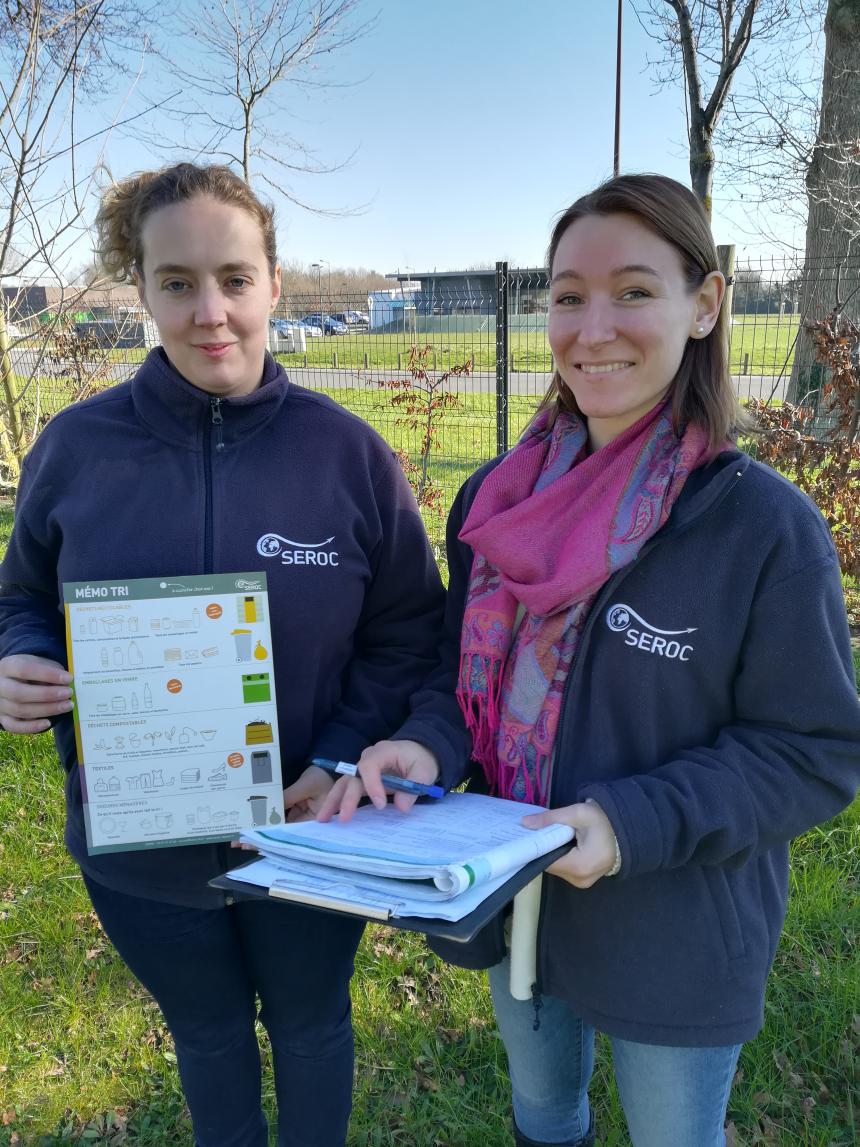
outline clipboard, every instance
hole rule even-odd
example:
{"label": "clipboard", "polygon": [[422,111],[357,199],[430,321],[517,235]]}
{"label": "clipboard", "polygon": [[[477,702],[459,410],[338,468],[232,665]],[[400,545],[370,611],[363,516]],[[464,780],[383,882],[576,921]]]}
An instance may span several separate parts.
{"label": "clipboard", "polygon": [[[551,864],[569,851],[570,845],[566,844],[527,863],[491,894],[472,912],[458,921],[451,921],[420,917],[397,917],[384,914],[372,914],[357,907],[336,907],[299,899],[293,895],[283,896],[264,887],[231,879],[226,873],[208,881],[209,886],[227,892],[233,900],[263,899],[301,905],[316,911],[352,916],[398,929],[426,934],[441,939],[467,943],[499,912],[511,901],[517,893]],[[256,856],[245,862],[249,864],[257,860]]]}

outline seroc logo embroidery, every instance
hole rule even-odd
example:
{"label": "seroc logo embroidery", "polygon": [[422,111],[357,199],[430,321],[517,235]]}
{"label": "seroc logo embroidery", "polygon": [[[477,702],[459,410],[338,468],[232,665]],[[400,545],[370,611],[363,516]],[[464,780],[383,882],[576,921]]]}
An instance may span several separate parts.
{"label": "seroc logo embroidery", "polygon": [[309,543],[297,542],[274,533],[266,533],[258,540],[256,548],[258,553],[267,558],[280,557],[282,565],[297,565],[321,567],[335,567],[339,565],[339,553],[335,550],[327,549],[334,540],[334,535],[319,543]]}
{"label": "seroc logo embroidery", "polygon": [[612,632],[624,634],[625,644],[665,658],[687,662],[694,651],[694,646],[684,642],[683,638],[696,631],[697,627],[676,630],[660,629],[646,621],[629,606],[622,602],[609,606],[606,615],[606,624]]}

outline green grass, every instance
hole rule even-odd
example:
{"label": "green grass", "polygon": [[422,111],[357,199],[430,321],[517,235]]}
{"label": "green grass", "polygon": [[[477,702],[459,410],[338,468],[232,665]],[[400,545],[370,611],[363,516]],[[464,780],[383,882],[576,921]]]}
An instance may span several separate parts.
{"label": "green grass", "polygon": [[[0,849],[0,1078],[3,1082],[0,1143],[48,1147],[78,1141],[153,1147],[190,1147],[192,1140],[177,1077],[171,1040],[151,999],[133,980],[97,926],[76,869],[62,847],[62,786],[51,739],[4,736],[0,773],[0,821],[5,827]],[[765,1031],[744,1049],[729,1111],[743,1144],[807,1144],[811,1147],[850,1147],[860,1128],[855,1098],[860,1078],[860,1023],[855,1015],[860,989],[856,952],[860,937],[860,802],[832,823],[808,833],[793,845],[791,908],[770,984]],[[484,976],[445,967],[413,936],[371,926],[361,944],[354,986],[357,1062],[355,1105],[349,1142],[352,1147],[507,1147],[509,1094]],[[594,1093],[603,1147],[628,1141],[610,1079],[607,1048],[601,1043]],[[267,1109],[275,1119],[268,1049],[264,1084]]]}
{"label": "green grass", "polygon": [[733,319],[730,352],[730,370],[735,374],[741,373],[767,376],[790,375],[794,354],[794,344],[798,328],[798,317],[790,315],[736,315]]}

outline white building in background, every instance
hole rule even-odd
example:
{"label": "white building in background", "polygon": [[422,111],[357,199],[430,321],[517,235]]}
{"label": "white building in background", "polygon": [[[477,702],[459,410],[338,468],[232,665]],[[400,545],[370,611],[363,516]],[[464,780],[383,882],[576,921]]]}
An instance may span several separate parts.
{"label": "white building in background", "polygon": [[405,284],[401,287],[368,293],[368,303],[369,325],[371,330],[395,329],[409,332],[415,330],[416,307],[415,302],[418,285]]}

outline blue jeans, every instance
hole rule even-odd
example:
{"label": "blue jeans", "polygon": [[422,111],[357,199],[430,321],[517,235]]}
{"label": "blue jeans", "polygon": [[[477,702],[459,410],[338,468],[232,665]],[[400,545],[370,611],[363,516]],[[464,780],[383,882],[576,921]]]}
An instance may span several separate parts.
{"label": "blue jeans", "polygon": [[343,1147],[350,1112],[353,1071],[353,1042],[349,990],[355,952],[363,930],[363,922],[282,903],[251,900],[212,910],[185,908],[115,892],[84,877],[91,900],[109,938],[132,971],[158,1002],[175,1042],[178,1068],[191,1115],[197,1147],[267,1147],[267,1123],[261,1107],[261,1062],[255,1028],[257,995],[261,1002],[260,1017],[270,1036],[279,1116],[278,1147]]}
{"label": "blue jeans", "polygon": [[[523,1134],[541,1144],[579,1144],[588,1132],[591,1115],[587,1092],[594,1064],[594,1028],[579,1019],[565,1002],[544,995],[538,1032],[533,1030],[535,1014],[531,1001],[516,1001],[509,992],[509,962],[507,958],[488,972],[499,1029],[508,1055],[515,1121]],[[741,1045],[717,1047],[671,1047],[636,1043],[612,1037],[611,1042],[617,1084],[633,1147],[725,1147],[724,1124],[730,1089]]]}

